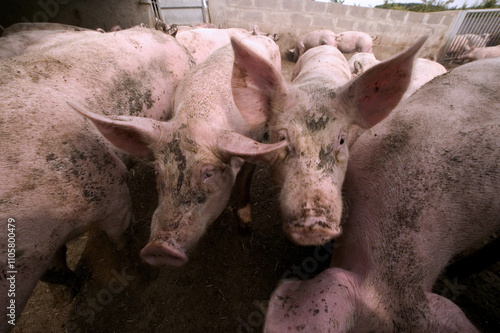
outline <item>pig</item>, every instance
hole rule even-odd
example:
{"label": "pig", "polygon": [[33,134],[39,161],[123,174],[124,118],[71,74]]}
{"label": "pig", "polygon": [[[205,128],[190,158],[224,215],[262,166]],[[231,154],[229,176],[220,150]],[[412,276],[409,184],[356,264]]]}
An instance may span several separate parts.
{"label": "pig", "polygon": [[358,31],[346,31],[336,35],[336,39],[337,47],[342,53],[352,53],[356,52],[373,53],[373,42],[378,37],[374,36],[371,36],[366,33]]}
{"label": "pig", "polygon": [[2,37],[21,32],[32,31],[41,31],[45,30],[52,31],[93,31],[93,30],[76,26],[57,23],[45,22],[21,22],[23,23],[18,23],[11,25],[3,30],[1,35]]}
{"label": "pig", "polygon": [[193,68],[182,80],[176,90],[172,117],[166,123],[144,118],[114,117],[104,117],[72,104],[84,115],[89,118],[109,141],[122,150],[140,157],[153,156],[157,173],[158,205],[152,218],[150,241],[141,251],[141,257],[148,264],[157,266],[161,265],[178,266],[185,264],[188,258],[186,253],[191,250],[207,229],[225,209],[237,175],[244,162],[265,161],[269,153],[283,148],[286,142],[270,144],[258,143],[263,137],[269,109],[269,98],[256,88],[262,82],[260,69],[254,69],[255,63],[263,64],[266,72],[280,73],[281,61],[278,46],[267,36],[252,35],[247,37],[232,37],[230,44],[215,51],[204,61]]}
{"label": "pig", "polygon": [[293,83],[299,74],[310,73],[320,70],[323,66],[333,71],[332,76],[339,80],[349,79],[350,75],[348,66],[346,67],[347,63],[346,58],[335,47],[324,45],[306,52],[296,63],[292,72],[291,79]]}
{"label": "pig", "polygon": [[372,67],[381,61],[376,59],[373,53],[360,52],[353,55],[348,61],[349,67],[353,78],[357,76],[361,74],[366,70]]}
{"label": "pig", "polygon": [[[417,58],[415,61],[411,81],[409,86],[403,97],[404,100],[410,96],[422,86],[436,77],[447,72],[446,68],[437,62],[423,58]],[[350,58],[348,62],[350,67],[351,72],[354,77],[360,74],[380,62],[371,53],[357,53]]]}
{"label": "pig", "polygon": [[332,266],[309,281],[283,281],[274,292],[269,305],[264,332],[290,332],[298,328],[310,332],[478,332],[460,309],[449,300],[432,292],[432,286],[451,258],[465,250],[480,244],[500,228],[500,140],[498,133],[500,128],[499,99],[500,81],[497,74],[500,70],[500,58],[463,65],[427,84],[399,106],[382,122],[363,134],[352,146],[345,184],[345,196],[349,212],[345,215],[344,234],[337,240],[332,259]]}
{"label": "pig", "polygon": [[326,29],[319,29],[310,32],[301,36],[297,41],[295,48],[291,50],[293,54],[293,61],[297,62],[298,60],[308,49],[322,45],[328,45],[335,46],[337,45],[336,36],[334,32],[330,30]]}
{"label": "pig", "polygon": [[403,96],[403,100],[409,97],[419,89],[425,84],[432,80],[436,77],[441,75],[447,72],[446,68],[440,64],[434,61],[428,59],[422,58],[417,58],[414,65],[411,81],[409,86],[407,90]]}
{"label": "pig", "polygon": [[286,149],[270,152],[267,158],[270,162],[271,175],[279,192],[278,196],[285,234],[298,245],[321,245],[341,234],[341,226],[342,200],[341,191],[349,153],[348,147],[357,131],[352,130],[360,127],[366,129],[383,120],[400,101],[410,82],[415,54],[427,38],[422,36],[414,45],[398,55],[373,67],[353,80],[345,57],[337,48],[330,46],[321,46],[308,50],[297,63],[301,70],[290,84],[286,84],[282,76],[274,76],[272,72],[260,70],[257,64],[254,70],[266,75],[259,83],[259,87],[270,96],[272,108],[268,122],[268,129],[271,143],[288,142]]}
{"label": "pig", "polygon": [[[123,246],[122,233],[127,229],[132,217],[131,197],[126,182],[129,157],[108,143],[89,121],[67,106],[66,100],[72,100],[94,110],[98,114],[137,116],[160,120],[171,117],[174,89],[193,64],[192,56],[173,38],[155,30],[138,28],[107,34],[76,32],[65,32],[61,43],[0,61],[0,153],[2,157],[0,164],[0,229],[0,306],[4,311],[13,297],[8,296],[9,285],[5,279],[11,276],[9,271],[16,271],[15,312],[19,316],[39,278],[52,264],[53,259],[63,257],[65,243],[90,229],[101,229],[119,246]],[[16,258],[12,268],[8,266],[8,241],[9,228],[15,235]],[[12,328],[3,312],[0,331],[7,332]],[[53,35],[54,39],[61,40],[59,35]]]}
{"label": "pig", "polygon": [[179,25],[178,28],[178,33],[195,29],[203,28],[212,29],[218,29],[222,27],[211,23],[199,23],[201,24],[189,25]]}
{"label": "pig", "polygon": [[188,50],[191,53],[197,64],[204,60],[216,50],[230,43],[230,39],[232,36],[243,35],[258,34],[257,30],[250,32],[244,29],[238,28],[219,29],[207,28],[199,28],[196,29],[180,32],[176,35],[177,40],[181,42]]}
{"label": "pig", "polygon": [[467,59],[473,61],[489,58],[500,57],[500,45],[496,45],[498,46],[483,47],[475,48],[467,48],[467,53],[464,54],[459,57],[459,59]]}
{"label": "pig", "polygon": [[486,33],[481,35],[475,34],[460,34],[454,36],[450,45],[446,53],[446,57],[451,58],[459,58],[463,54],[467,52],[469,48],[485,47],[491,38],[491,34]]}
{"label": "pig", "polygon": [[75,26],[53,23],[18,23],[10,26],[4,30],[0,38],[0,59],[3,59],[18,55],[25,51],[30,46],[41,40],[45,37],[57,33],[79,31],[85,31],[97,33],[96,31]]}
{"label": "pig", "polygon": [[9,34],[5,36],[0,37],[0,59],[9,58],[21,54],[29,46],[35,43],[46,36],[61,32],[64,30],[29,30],[27,31],[21,31],[14,33]]}

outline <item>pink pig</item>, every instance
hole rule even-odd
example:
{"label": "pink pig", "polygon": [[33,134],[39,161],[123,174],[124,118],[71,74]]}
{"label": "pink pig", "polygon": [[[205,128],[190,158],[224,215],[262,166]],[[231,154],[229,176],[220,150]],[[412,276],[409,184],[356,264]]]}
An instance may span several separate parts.
{"label": "pink pig", "polygon": [[373,42],[378,37],[374,36],[371,36],[366,33],[358,31],[346,31],[336,35],[337,48],[343,53],[351,53],[358,52],[373,53]]}
{"label": "pink pig", "polygon": [[252,35],[259,35],[258,28],[254,26],[254,30],[251,32],[247,30],[239,28],[218,29],[208,28],[199,28],[176,33],[176,39],[179,41],[185,46],[192,55],[197,64],[203,61],[211,54],[218,49],[230,43],[230,38],[234,36],[246,37]]}
{"label": "pink pig", "polygon": [[490,58],[500,57],[500,45],[496,45],[498,46],[484,47],[475,48],[473,47],[467,47],[467,52],[459,57],[459,59],[468,59],[472,61],[485,59]]}
{"label": "pink pig", "polygon": [[449,300],[430,291],[437,277],[452,257],[485,241],[500,228],[500,140],[498,134],[500,128],[499,99],[500,81],[497,74],[500,70],[500,58],[464,65],[428,83],[394,110],[385,120],[363,134],[352,146],[345,184],[345,198],[348,211],[345,217],[343,235],[337,240],[331,267],[309,281],[284,281],[271,296],[264,332],[289,332],[299,330],[313,332],[478,332],[458,307]]}
{"label": "pink pig", "polygon": [[[19,317],[31,292],[39,279],[55,258],[65,258],[65,243],[92,228],[97,228],[106,232],[113,241],[122,245],[122,233],[128,228],[132,215],[131,199],[126,180],[127,172],[125,164],[129,158],[107,142],[91,123],[67,106],[66,100],[72,100],[93,109],[95,113],[148,117],[159,120],[171,116],[173,90],[192,64],[192,57],[174,38],[154,30],[138,28],[107,34],[80,32],[68,32],[47,37],[53,38],[53,44],[0,62],[0,154],[2,158],[0,165],[0,257],[0,307],[5,311],[9,301],[8,294],[7,271],[16,270],[16,313]],[[10,248],[7,243],[9,219],[15,236],[16,256],[14,268],[7,266],[7,253]],[[0,323],[0,331],[5,332],[12,328],[3,317]],[[65,266],[65,261],[56,264]],[[148,118],[137,118],[144,122]]]}
{"label": "pink pig", "polygon": [[300,37],[297,41],[295,48],[292,52],[293,52],[293,61],[297,62],[298,60],[308,49],[322,45],[328,45],[335,46],[337,45],[335,32],[327,29],[318,29],[310,32]]}
{"label": "pink pig", "polygon": [[343,205],[342,188],[349,152],[349,145],[353,142],[357,127],[370,128],[385,118],[400,101],[410,82],[415,54],[427,38],[423,37],[407,50],[392,58],[379,64],[352,80],[347,60],[339,50],[331,46],[320,46],[309,50],[297,61],[297,67],[300,68],[291,84],[286,84],[281,75],[275,75],[271,72],[265,72],[256,65],[254,70],[266,75],[259,86],[270,98],[272,107],[268,123],[271,142],[277,143],[283,141],[288,143],[286,149],[270,152],[269,157],[271,173],[279,193],[279,198],[284,231],[291,240],[300,245],[320,245],[340,235],[342,230],[340,225]]}
{"label": "pink pig", "polygon": [[[94,122],[103,135],[120,149],[140,157],[153,156],[155,160],[159,196],[158,205],[152,220],[150,241],[141,252],[142,258],[151,265],[165,265],[180,266],[188,261],[186,252],[194,247],[207,228],[222,212],[226,206],[237,174],[245,161],[265,160],[270,152],[282,148],[287,143],[264,144],[257,142],[263,137],[270,107],[268,96],[254,88],[262,82],[260,71],[279,73],[281,68],[279,49],[272,39],[263,36],[253,35],[242,39],[233,37],[230,44],[214,52],[204,61],[193,68],[183,79],[176,91],[172,118],[165,122],[142,118],[118,117],[109,118],[97,115],[76,106],[79,111]],[[253,68],[256,63],[263,64],[257,71]]]}

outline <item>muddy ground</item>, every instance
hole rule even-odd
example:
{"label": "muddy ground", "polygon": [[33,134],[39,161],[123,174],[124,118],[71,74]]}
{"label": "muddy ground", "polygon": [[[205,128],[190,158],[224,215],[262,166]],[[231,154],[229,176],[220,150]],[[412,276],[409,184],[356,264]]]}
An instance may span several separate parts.
{"label": "muddy ground", "polygon": [[[298,247],[288,241],[281,232],[280,216],[267,169],[262,164],[258,167],[252,188],[254,229],[252,235],[240,235],[232,211],[233,201],[190,254],[188,264],[181,268],[153,268],[141,263],[138,252],[148,241],[150,219],[157,202],[153,167],[140,162],[130,171],[130,186],[132,190],[137,221],[129,228],[127,248],[119,253],[103,234],[85,234],[68,245],[68,260],[83,284],[82,290],[73,297],[67,287],[39,282],[13,332],[121,332],[261,332],[266,303],[281,277],[307,278],[316,274],[329,265],[326,254],[331,248]],[[498,332],[500,328],[500,262],[483,271],[473,274],[443,276],[436,285],[434,291],[449,298],[459,305],[475,325],[483,332]],[[284,61],[283,71],[288,78],[293,64]]]}

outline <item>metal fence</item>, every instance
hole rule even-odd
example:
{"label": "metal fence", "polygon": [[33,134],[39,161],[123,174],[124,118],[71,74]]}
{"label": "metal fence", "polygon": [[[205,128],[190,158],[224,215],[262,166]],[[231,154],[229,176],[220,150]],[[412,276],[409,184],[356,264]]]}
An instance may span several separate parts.
{"label": "metal fence", "polygon": [[451,30],[449,38],[438,59],[441,62],[454,60],[458,59],[471,48],[500,45],[500,9],[486,9],[484,10],[471,10],[461,11],[456,20],[454,25]]}
{"label": "metal fence", "polygon": [[207,0],[157,0],[158,5],[162,20],[167,23],[174,24],[188,24],[207,23],[209,22]]}

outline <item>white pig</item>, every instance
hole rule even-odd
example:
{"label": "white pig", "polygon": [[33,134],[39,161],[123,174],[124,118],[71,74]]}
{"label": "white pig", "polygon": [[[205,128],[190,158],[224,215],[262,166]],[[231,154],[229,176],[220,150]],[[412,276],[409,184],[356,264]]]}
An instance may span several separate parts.
{"label": "white pig", "polygon": [[326,29],[318,29],[305,34],[298,38],[295,48],[292,50],[293,54],[293,61],[296,62],[308,49],[322,45],[328,45],[335,46],[337,45],[336,36],[334,32],[330,30]]}
{"label": "white pig", "polygon": [[[437,62],[423,58],[417,58],[415,61],[411,81],[409,86],[403,97],[404,100],[410,96],[422,86],[434,78],[447,72],[446,68]],[[351,57],[348,61],[353,77],[359,75],[379,62],[371,53],[357,53]]]}
{"label": "white pig", "polygon": [[346,31],[336,35],[337,48],[343,53],[352,53],[356,52],[373,53],[373,42],[378,37],[374,36],[371,36],[366,33],[358,31]]}
{"label": "white pig", "polygon": [[230,43],[230,38],[233,36],[240,36],[259,35],[257,28],[254,28],[253,32],[250,32],[244,29],[238,28],[219,29],[207,28],[198,28],[177,33],[176,39],[182,43],[188,50],[191,53],[197,64],[204,60],[216,50]]}
{"label": "white pig", "polygon": [[349,66],[352,76],[354,77],[361,74],[368,69],[380,62],[380,61],[376,59],[373,53],[360,52],[353,55],[348,61]]}
{"label": "white pig", "polygon": [[466,48],[469,50],[467,52],[459,57],[459,59],[468,59],[472,61],[490,58],[499,57],[500,57],[500,45],[496,45],[498,46],[485,47],[473,48],[475,47],[470,48]]}
{"label": "white pig", "polygon": [[1,35],[2,37],[21,32],[32,31],[41,31],[45,30],[52,31],[93,31],[93,30],[71,25],[62,24],[58,23],[44,22],[24,22],[20,23],[13,24],[3,30]]}
{"label": "white pig", "polygon": [[469,48],[485,47],[491,38],[491,34],[486,33],[481,35],[475,34],[463,34],[455,35],[446,53],[446,57],[452,57],[457,58],[467,52]]}
{"label": "white pig", "polygon": [[[269,94],[272,107],[268,124],[271,142],[284,141],[288,143],[286,150],[270,152],[271,174],[280,190],[279,198],[285,233],[296,243],[302,245],[317,245],[322,244],[341,234],[340,220],[342,211],[342,198],[341,191],[349,154],[348,147],[352,140],[349,136],[355,127],[370,128],[385,118],[400,101],[410,82],[414,56],[425,40],[425,36],[411,47],[395,57],[380,63],[356,78],[352,81],[347,61],[337,48],[329,46],[321,46],[308,50],[297,63],[301,70],[291,84],[285,84],[282,77],[269,72],[259,87]],[[254,70],[265,74],[257,65]]]}
{"label": "white pig", "polygon": [[434,61],[428,59],[422,58],[417,58],[415,61],[412,77],[410,84],[407,90],[403,96],[403,99],[406,99],[419,89],[424,85],[436,77],[443,74],[447,72],[446,68],[442,65]]}
{"label": "white pig", "polygon": [[[58,33],[65,32],[62,30],[30,30],[26,31],[21,31],[14,33],[9,34],[5,36],[0,37],[0,59],[10,58],[14,56],[19,55],[24,52],[27,47],[36,43],[45,37],[53,34]],[[96,34],[99,32],[91,32]]]}
{"label": "white pig", "polygon": [[270,301],[264,332],[287,332],[300,330],[311,332],[478,332],[458,307],[449,300],[430,291],[437,277],[452,257],[471,247],[481,244],[494,232],[500,230],[500,121],[499,79],[500,59],[491,59],[464,65],[424,86],[392,112],[388,118],[363,134],[353,145],[345,182],[345,194],[348,210],[345,218],[343,235],[337,240],[331,268],[308,281],[284,281],[275,291]]}
{"label": "white pig", "polygon": [[[79,114],[68,107],[66,101],[70,99],[93,109],[95,113],[144,116],[159,119],[170,117],[173,91],[183,75],[189,70],[193,60],[186,50],[174,38],[150,29],[131,29],[108,34],[77,32],[64,32],[64,42],[0,61],[0,180],[0,264],[0,305],[2,312],[0,331],[6,332],[13,327],[7,323],[5,312],[11,299],[15,299],[15,313],[18,319],[30,294],[38,280],[56,257],[62,257],[65,243],[93,227],[105,231],[114,242],[121,243],[123,233],[129,225],[132,213],[131,200],[127,184],[126,156],[110,145],[94,127]],[[15,298],[9,296],[8,271],[15,271]],[[10,250],[15,241],[16,259],[10,263]],[[8,233],[16,235],[8,242]],[[58,42],[60,36],[53,35]]]}
{"label": "white pig", "polygon": [[253,35],[242,39],[232,38],[232,43],[214,52],[204,61],[193,68],[183,79],[176,91],[172,118],[164,123],[148,119],[123,117],[106,118],[77,107],[85,116],[91,119],[104,136],[119,148],[141,157],[150,155],[155,156],[159,199],[157,208],[153,216],[150,240],[141,252],[142,258],[151,265],[166,265],[179,266],[186,263],[188,259],[186,252],[194,247],[207,228],[223,211],[227,204],[237,174],[245,160],[252,161],[266,157],[269,152],[283,147],[287,143],[263,144],[256,141],[263,138],[269,111],[269,98],[254,87],[262,82],[262,74],[254,70],[255,63],[264,64],[265,72],[279,73],[281,68],[280,56],[278,46],[268,37]]}

